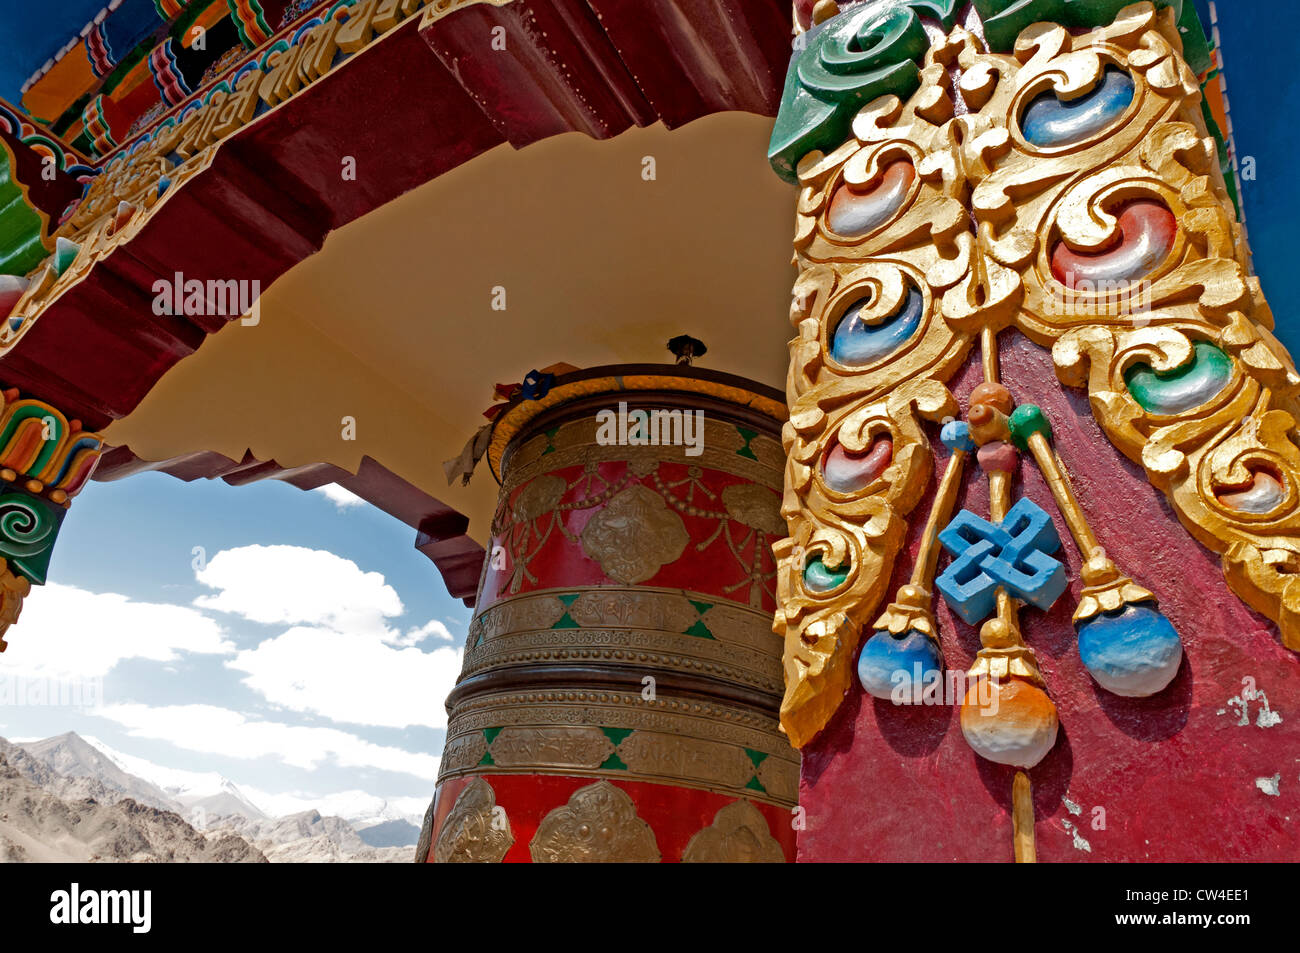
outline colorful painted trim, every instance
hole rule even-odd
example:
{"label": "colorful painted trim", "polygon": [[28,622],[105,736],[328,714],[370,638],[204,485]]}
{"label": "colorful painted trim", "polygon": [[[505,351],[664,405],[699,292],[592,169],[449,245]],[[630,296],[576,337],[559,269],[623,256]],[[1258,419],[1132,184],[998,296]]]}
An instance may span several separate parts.
{"label": "colorful painted trim", "polygon": [[84,46],[92,71],[96,78],[102,79],[111,72],[116,63],[103,31],[103,24],[96,24],[87,35],[84,42]]}
{"label": "colorful painted trim", "polygon": [[274,31],[267,21],[264,9],[259,0],[226,0],[233,19],[236,24],[241,41],[250,50],[269,39]]}
{"label": "colorful painted trim", "polygon": [[173,47],[176,40],[170,38],[153,49],[148,58],[148,67],[154,83],[165,103],[169,106],[177,105],[193,92],[178,65],[176,54]]}
{"label": "colorful painted trim", "polygon": [[16,161],[7,143],[0,141],[0,275],[22,275],[38,265],[49,253],[44,234],[44,222],[41,215],[29,202],[25,189],[14,175]]}
{"label": "colorful painted trim", "polygon": [[118,145],[104,110],[104,99],[102,95],[94,98],[87,106],[83,114],[83,121],[87,135],[96,150],[101,153],[109,151]]}

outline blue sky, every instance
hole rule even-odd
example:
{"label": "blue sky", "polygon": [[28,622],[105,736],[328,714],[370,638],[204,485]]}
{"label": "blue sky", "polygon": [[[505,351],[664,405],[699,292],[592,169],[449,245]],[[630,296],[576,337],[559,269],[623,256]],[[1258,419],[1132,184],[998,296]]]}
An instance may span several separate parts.
{"label": "blue sky", "polygon": [[448,595],[433,564],[413,548],[415,531],[370,506],[270,481],[233,488],[220,481],[183,481],[152,472],[109,484],[93,483],[75,500],[53,556],[49,586],[34,590],[0,660],[0,672],[29,687],[56,678],[93,696],[102,677],[102,705],[96,708],[35,704],[0,706],[0,736],[29,739],[75,729],[129,755],[181,771],[216,772],[232,780],[273,814],[310,805],[362,814],[384,799],[407,815],[419,815],[432,795],[445,726],[443,699],[456,673],[470,611]]}

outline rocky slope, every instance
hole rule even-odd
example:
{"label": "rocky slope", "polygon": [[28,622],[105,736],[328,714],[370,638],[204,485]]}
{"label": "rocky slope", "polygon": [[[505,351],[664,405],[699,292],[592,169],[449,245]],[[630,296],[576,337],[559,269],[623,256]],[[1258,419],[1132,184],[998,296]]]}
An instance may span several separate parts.
{"label": "rocky slope", "polygon": [[73,732],[38,741],[13,744],[0,737],[0,756],[5,774],[0,780],[0,804],[13,797],[16,806],[11,819],[0,819],[0,862],[23,860],[126,860],[320,862],[410,862],[414,848],[404,844],[403,821],[368,826],[364,838],[347,820],[310,810],[278,819],[268,818],[231,783],[223,780],[220,790],[200,793],[163,788],[124,769],[119,755],[103,752]]}
{"label": "rocky slope", "polygon": [[67,733],[38,741],[22,743],[16,746],[58,774],[69,779],[86,779],[96,782],[113,795],[114,800],[127,796],[142,804],[182,813],[184,806],[156,786],[121,769],[102,753],[74,732]]}
{"label": "rocky slope", "polygon": [[257,846],[271,862],[300,862],[313,863],[346,862],[376,863],[409,862],[413,853],[410,846],[388,847],[374,847],[367,845],[347,821],[338,817],[324,817],[316,810],[302,812],[271,821],[250,821],[236,817],[223,818],[221,825]]}

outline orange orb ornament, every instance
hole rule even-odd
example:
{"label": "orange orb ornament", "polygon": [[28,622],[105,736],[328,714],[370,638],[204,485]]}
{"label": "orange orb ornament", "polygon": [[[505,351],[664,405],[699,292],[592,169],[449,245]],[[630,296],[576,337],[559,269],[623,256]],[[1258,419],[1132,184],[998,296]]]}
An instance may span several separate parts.
{"label": "orange orb ornament", "polygon": [[1059,725],[1056,707],[1045,691],[1033,683],[1020,679],[996,680],[981,677],[968,689],[961,708],[961,727],[967,742],[978,755],[993,762],[1029,769],[1040,762],[1055,744]]}

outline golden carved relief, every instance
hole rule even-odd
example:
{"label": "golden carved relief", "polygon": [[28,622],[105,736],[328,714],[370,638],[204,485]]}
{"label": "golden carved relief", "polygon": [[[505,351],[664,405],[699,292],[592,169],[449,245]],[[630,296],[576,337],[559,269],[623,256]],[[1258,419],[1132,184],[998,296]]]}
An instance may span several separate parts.
{"label": "golden carved relief", "polygon": [[530,750],[530,764],[494,765],[489,770],[502,773],[563,774],[642,780],[667,780],[683,786],[713,790],[788,807],[796,802],[799,779],[799,756],[775,731],[775,721],[741,708],[662,695],[653,700],[643,699],[639,692],[572,691],[510,692],[474,697],[458,705],[449,722],[447,747],[439,770],[439,781],[480,771],[487,748],[484,730],[501,729],[497,737],[515,727],[580,729],[593,724],[629,732],[615,750],[624,767],[573,767],[574,758],[555,746],[536,746]]}
{"label": "golden carved relief", "polygon": [[694,623],[700,615],[684,594],[661,594],[653,591],[598,588],[585,591],[569,606],[569,614],[579,625],[588,628],[612,626],[663,630],[669,632],[682,632]]}
{"label": "golden carved relief", "polygon": [[635,584],[649,579],[663,567],[677,560],[691,539],[680,516],[667,507],[662,496],[642,484],[634,484],[619,493],[588,521],[581,534],[583,551],[599,564],[607,576],[625,584]]}
{"label": "golden carved relief", "polygon": [[742,799],[720,809],[710,825],[693,835],[681,857],[682,863],[785,863],[786,859],[780,844],[771,834],[767,820],[751,802]]}
{"label": "golden carved relief", "polygon": [[784,798],[792,802],[796,799],[800,780],[800,761],[791,761],[783,758],[767,756],[759,765],[755,775],[766,791],[779,794]]}
{"label": "golden carved relief", "polygon": [[494,791],[485,779],[478,777],[471,781],[458,797],[446,819],[435,843],[434,854],[436,863],[500,863],[515,841],[505,810],[496,804]]}
{"label": "golden carved relief", "polygon": [[[882,602],[909,514],[931,474],[931,451],[920,420],[940,421],[957,409],[944,383],[961,367],[977,331],[989,342],[1010,326],[1051,350],[1062,383],[1087,388],[1094,415],[1111,442],[1143,468],[1196,538],[1222,556],[1227,582],[1247,603],[1278,621],[1285,645],[1300,650],[1300,453],[1293,439],[1300,377],[1276,338],[1203,118],[1198,80],[1184,61],[1174,13],[1143,1],[1122,9],[1112,24],[1079,35],[1047,22],[1022,30],[1011,54],[994,54],[962,26],[931,39],[918,92],[905,103],[891,95],[872,101],[852,121],[853,138],[828,155],[812,151],[798,164],[797,265],[788,391],[786,497],[789,537],[777,545],[779,602],[774,629],[785,638],[784,730],[801,747],[827,723],[851,683],[854,648]],[[1105,127],[1062,143],[1026,135],[1023,122],[1030,103],[1050,93],[1068,102],[1112,82],[1118,72],[1132,85],[1131,100]],[[1136,203],[1169,218],[1172,238],[1141,274],[1112,282],[1082,280],[1097,257],[1127,243],[1125,211]],[[898,347],[875,361],[847,367],[835,356],[834,334],[850,307],[871,328],[902,314],[912,295],[920,298],[918,326]],[[820,466],[835,445],[861,455],[881,436],[892,440],[892,459],[872,484],[842,494],[828,483]],[[886,217],[859,233],[847,233],[843,199],[878,191],[889,175],[908,185]],[[1167,393],[1170,379],[1188,381],[1178,394]],[[1232,501],[1253,488],[1248,506]]]}
{"label": "golden carved relief", "polygon": [[486,643],[503,634],[535,629],[549,629],[565,615],[565,606],[554,594],[546,593],[499,600],[475,616],[470,625],[466,649],[472,651],[482,643]]}
{"label": "golden carved relief", "polygon": [[702,739],[688,738],[650,730],[640,730],[633,733],[617,747],[619,756],[632,772],[670,779],[678,778],[742,789],[755,772],[753,763],[741,748],[723,745]]}
{"label": "golden carved relief", "polygon": [[482,763],[487,750],[487,744],[482,731],[474,731],[453,737],[449,735],[440,764],[440,775],[470,770]]}
{"label": "golden carved relief", "polygon": [[551,628],[566,612],[560,599],[550,593],[512,597],[485,609],[471,627],[462,672],[464,678],[499,666],[525,663],[562,664],[576,661],[648,668],[654,673],[666,670],[709,675],[776,694],[781,690],[780,645],[770,632],[770,615],[736,605],[709,604],[712,597],[675,590],[596,587],[569,591],[565,598],[578,593],[568,606],[569,619],[580,627]]}
{"label": "golden carved relief", "polygon": [[534,863],[614,862],[658,863],[661,859],[652,827],[638,816],[634,802],[625,792],[605,780],[575,791],[566,805],[553,810],[543,819],[529,847]]}
{"label": "golden carved relief", "polygon": [[495,765],[502,767],[530,766],[540,764],[561,768],[585,769],[589,770],[597,768],[615,752],[615,746],[598,727],[506,727],[491,742],[488,749]]}

